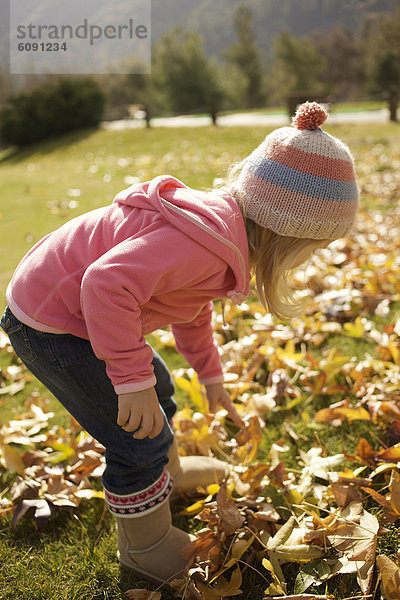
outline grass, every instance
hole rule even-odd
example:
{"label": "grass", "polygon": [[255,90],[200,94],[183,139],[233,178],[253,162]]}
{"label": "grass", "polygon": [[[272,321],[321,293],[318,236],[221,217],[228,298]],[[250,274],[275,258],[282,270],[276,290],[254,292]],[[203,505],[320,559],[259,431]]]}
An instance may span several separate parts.
{"label": "grass", "polygon": [[[369,101],[349,102],[339,102],[333,104],[332,111],[336,113],[345,112],[352,112],[371,111],[380,110],[383,108],[387,108],[387,102],[383,101],[375,101],[367,100]],[[234,111],[238,113],[249,113],[265,115],[287,115],[287,108],[284,106],[271,106],[273,107],[249,109],[245,109]]]}
{"label": "grass", "polygon": [[[223,177],[229,165],[247,155],[262,139],[267,132],[258,128],[204,128],[110,131],[84,131],[15,152],[4,152],[0,158],[0,299],[5,302],[5,288],[17,263],[30,247],[44,235],[72,217],[110,202],[118,191],[128,186],[134,176],[144,181],[162,173],[171,173],[192,187],[209,188],[217,177]],[[60,513],[42,533],[35,532],[31,521],[24,519],[12,528],[9,517],[0,520],[0,600],[78,600],[123,599],[125,591],[131,587],[147,587],[146,583],[140,581],[120,570],[115,554],[116,542],[112,518],[103,512],[103,501],[83,502],[74,515],[66,512]],[[265,457],[274,442],[288,444],[290,449],[285,457],[285,464],[296,467],[299,449],[307,450],[317,440],[329,454],[345,451],[351,455],[360,436],[368,438],[375,435],[378,446],[382,432],[377,429],[373,435],[367,422],[355,422],[350,426],[346,421],[336,429],[311,424],[311,413],[332,403],[332,398],[316,397],[307,409],[300,406],[290,411],[283,408],[269,417],[262,447]],[[372,147],[382,147],[388,155],[398,142],[398,126],[389,123],[327,127],[328,132],[338,136],[350,145],[356,158],[365,161],[366,151]],[[20,411],[24,401],[34,389],[48,395],[33,377],[23,391],[12,397],[0,397],[0,424]],[[373,342],[341,336],[331,336],[326,345],[338,347],[342,353],[362,359],[365,353],[374,354]],[[249,570],[246,580],[244,598],[262,598],[263,588],[258,577]],[[359,594],[353,579],[346,577],[337,582],[336,598]],[[158,347],[171,368],[182,366],[184,362],[173,349]],[[394,530],[381,546],[388,555],[395,555],[399,544],[398,536]],[[52,398],[50,409],[55,412],[54,422],[67,426],[67,415],[56,400]],[[14,477],[0,469],[0,490],[8,488]],[[4,369],[15,360],[9,353],[0,350],[0,365]],[[305,438],[295,442],[287,434],[287,424]],[[379,172],[379,165],[370,164],[371,171]],[[393,319],[393,313],[380,325]],[[390,209],[394,204],[388,204],[381,209]],[[323,593],[322,589],[315,587],[315,593]],[[178,398],[181,404],[185,397],[181,394]]]}

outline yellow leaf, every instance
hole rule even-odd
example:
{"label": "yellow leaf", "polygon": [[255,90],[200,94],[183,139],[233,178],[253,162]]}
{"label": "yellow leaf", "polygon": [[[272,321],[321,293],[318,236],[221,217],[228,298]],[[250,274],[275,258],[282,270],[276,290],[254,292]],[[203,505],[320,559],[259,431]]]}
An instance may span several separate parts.
{"label": "yellow leaf", "polygon": [[0,456],[1,462],[5,469],[10,471],[15,472],[20,475],[24,474],[25,466],[20,456],[16,450],[7,444],[0,442]]}
{"label": "yellow leaf", "polygon": [[229,582],[223,577],[219,577],[211,588],[199,582],[196,584],[202,596],[206,600],[218,600],[225,597],[238,595],[243,593],[240,587],[242,580],[242,575],[239,567],[236,567],[232,574],[231,578]]}
{"label": "yellow leaf", "polygon": [[194,515],[201,511],[205,503],[205,500],[200,500],[189,506],[184,508],[183,514],[190,515]]}
{"label": "yellow leaf", "polygon": [[212,483],[214,484],[209,484],[206,488],[207,493],[212,496],[213,496],[219,492],[220,487],[218,484]]}
{"label": "yellow leaf", "polygon": [[363,325],[363,320],[361,317],[357,317],[354,322],[355,323],[348,322],[343,324],[343,328],[347,334],[348,336],[356,338],[362,338],[364,334],[365,330],[364,323]]}
{"label": "yellow leaf", "polygon": [[390,495],[390,503],[393,510],[398,514],[400,514],[400,475],[397,471],[393,470],[391,474],[391,477],[389,485]]}
{"label": "yellow leaf", "polygon": [[272,576],[274,581],[265,592],[267,594],[271,593],[278,594],[286,594],[286,584],[284,580],[282,582],[283,575],[281,570],[279,564],[276,565],[280,573],[277,574],[274,566],[271,561],[265,558],[261,561],[264,568],[270,572]]}
{"label": "yellow leaf", "polygon": [[337,373],[341,370],[342,366],[350,361],[350,357],[346,356],[340,354],[336,348],[332,348],[329,353],[327,357],[320,361],[320,369],[325,371],[327,375],[327,385],[331,384],[334,380]]}
{"label": "yellow leaf", "polygon": [[177,385],[182,389],[188,393],[190,398],[197,410],[204,411],[204,402],[201,385],[198,380],[197,374],[194,371],[193,374],[189,381],[185,376],[174,375],[174,380]]}
{"label": "yellow leaf", "polygon": [[294,504],[299,504],[302,502],[303,498],[302,494],[296,490],[292,489],[291,490],[290,489],[285,497],[288,502],[293,505]]}
{"label": "yellow leaf", "polygon": [[304,352],[295,352],[295,345],[293,340],[289,340],[286,344],[284,349],[278,346],[275,351],[276,355],[279,359],[285,363],[296,363],[296,364],[304,358]]}
{"label": "yellow leaf", "polygon": [[104,492],[100,490],[100,491],[94,489],[84,488],[75,492],[74,495],[79,498],[85,499],[100,498],[104,498]]}
{"label": "yellow leaf", "polygon": [[331,423],[335,422],[342,423],[346,417],[350,424],[353,420],[370,420],[371,418],[369,412],[362,407],[351,407],[346,405],[339,407],[322,409],[315,414],[315,423]]}
{"label": "yellow leaf", "polygon": [[400,365],[400,348],[396,345],[395,345],[391,339],[390,339],[388,343],[388,348],[392,356],[393,360],[393,361],[396,365]]}

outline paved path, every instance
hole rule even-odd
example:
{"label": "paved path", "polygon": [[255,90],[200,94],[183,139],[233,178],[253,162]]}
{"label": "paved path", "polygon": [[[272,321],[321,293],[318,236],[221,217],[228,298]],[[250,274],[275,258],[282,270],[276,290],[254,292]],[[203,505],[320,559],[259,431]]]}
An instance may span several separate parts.
{"label": "paved path", "polygon": [[[288,124],[289,120],[287,116],[283,114],[276,114],[266,115],[254,113],[237,113],[219,116],[217,122],[219,126],[254,126],[277,127]],[[361,123],[384,122],[388,121],[389,114],[387,109],[355,112],[338,112],[332,111],[329,116],[329,124],[344,123]],[[211,124],[211,119],[206,116],[188,116],[164,117],[154,118],[151,122],[151,127],[193,127],[206,126]],[[128,119],[112,121],[102,123],[102,128],[106,129],[117,130],[130,129],[144,127],[145,124],[143,120]]]}

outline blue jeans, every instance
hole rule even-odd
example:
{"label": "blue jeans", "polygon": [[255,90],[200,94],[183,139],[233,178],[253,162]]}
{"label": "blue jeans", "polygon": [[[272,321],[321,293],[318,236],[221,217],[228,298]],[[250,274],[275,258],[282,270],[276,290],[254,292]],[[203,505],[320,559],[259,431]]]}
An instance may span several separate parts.
{"label": "blue jeans", "polygon": [[164,417],[164,426],[162,432],[155,438],[136,439],[117,425],[118,398],[107,374],[104,362],[96,357],[89,341],[69,334],[51,334],[38,331],[20,322],[7,307],[1,320],[1,326],[8,335],[16,353],[27,367],[54,395],[74,417],[82,427],[105,447],[106,468],[102,478],[104,487],[113,494],[126,495],[133,494],[149,487],[161,476],[168,460],[167,454],[173,439],[173,434],[169,423],[176,411],[176,405],[173,398],[174,388],[171,376],[162,358],[153,350],[153,364],[157,383],[155,388]]}

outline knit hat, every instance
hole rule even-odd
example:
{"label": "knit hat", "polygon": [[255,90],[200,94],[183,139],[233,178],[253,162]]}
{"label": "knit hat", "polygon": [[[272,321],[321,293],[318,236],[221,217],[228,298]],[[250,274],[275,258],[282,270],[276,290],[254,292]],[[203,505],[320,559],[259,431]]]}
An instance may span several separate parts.
{"label": "knit hat", "polygon": [[355,177],[353,159],[347,146],[338,139],[321,130],[319,126],[324,123],[329,114],[320,104],[307,102],[300,106],[292,120],[292,127],[279,128],[267,136],[263,142],[238,166],[238,174],[230,186],[230,190],[237,198],[247,217],[262,226],[284,236],[317,239],[335,239],[346,236],[350,231],[354,222],[358,204],[358,193]]}

